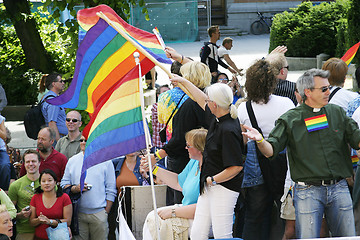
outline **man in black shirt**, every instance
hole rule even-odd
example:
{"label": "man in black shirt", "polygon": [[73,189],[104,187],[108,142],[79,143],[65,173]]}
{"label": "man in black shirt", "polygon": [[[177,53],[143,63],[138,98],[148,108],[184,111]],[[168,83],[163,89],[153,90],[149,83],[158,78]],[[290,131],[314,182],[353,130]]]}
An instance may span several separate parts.
{"label": "man in black shirt", "polygon": [[237,72],[223,62],[220,58],[218,54],[218,47],[216,43],[220,38],[220,31],[218,26],[211,26],[208,30],[209,38],[210,36],[210,40],[209,42],[205,42],[200,52],[201,62],[209,66],[213,79],[217,76],[218,72],[218,64],[219,64],[226,69],[235,74]]}

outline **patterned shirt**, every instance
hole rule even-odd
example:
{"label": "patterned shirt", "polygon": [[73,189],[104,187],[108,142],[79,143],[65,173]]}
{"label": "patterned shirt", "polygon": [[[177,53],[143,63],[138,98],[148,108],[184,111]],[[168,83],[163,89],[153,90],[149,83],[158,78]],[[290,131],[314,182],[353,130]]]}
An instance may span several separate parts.
{"label": "patterned shirt", "polygon": [[159,132],[164,126],[165,128],[165,124],[159,123],[158,118],[158,103],[154,103],[151,110],[152,114],[151,116],[152,122],[152,131],[153,129],[152,140],[153,146],[160,148],[164,146],[163,145],[166,143],[162,143],[160,139]]}
{"label": "patterned shirt", "polygon": [[[185,94],[184,93],[179,87],[176,87],[172,89],[161,94],[160,95],[158,101],[158,119],[159,123],[166,124],[166,123],[180,100],[182,98],[181,102],[178,107],[173,116],[175,115],[178,110],[181,106],[189,97],[186,94],[183,98],[181,97]],[[172,120],[174,119],[171,119],[168,124],[166,129],[167,141],[169,141],[172,135]]]}
{"label": "patterned shirt", "polygon": [[357,97],[351,101],[349,102],[346,113],[347,116],[352,117],[352,116],[355,111],[360,105],[360,96]]}
{"label": "patterned shirt", "polygon": [[275,95],[286,97],[292,100],[295,106],[297,106],[298,103],[295,95],[296,85],[296,83],[285,80],[280,79],[277,81],[279,81],[276,88],[274,92],[274,96]]}

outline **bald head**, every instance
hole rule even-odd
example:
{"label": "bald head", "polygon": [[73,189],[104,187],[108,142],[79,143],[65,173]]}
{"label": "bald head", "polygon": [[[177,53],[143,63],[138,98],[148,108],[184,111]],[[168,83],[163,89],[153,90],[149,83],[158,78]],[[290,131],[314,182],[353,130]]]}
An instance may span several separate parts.
{"label": "bald head", "polygon": [[82,124],[81,118],[81,114],[77,111],[71,111],[67,113],[66,118],[66,125],[68,129],[69,133],[74,132],[79,133],[79,129]]}

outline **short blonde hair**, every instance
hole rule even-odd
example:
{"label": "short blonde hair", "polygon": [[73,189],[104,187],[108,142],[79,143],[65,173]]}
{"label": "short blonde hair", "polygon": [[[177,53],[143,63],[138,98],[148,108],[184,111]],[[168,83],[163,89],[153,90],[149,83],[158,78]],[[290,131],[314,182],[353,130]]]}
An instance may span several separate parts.
{"label": "short blonde hair", "polygon": [[233,42],[233,39],[229,37],[225,37],[223,40],[222,45],[225,46],[225,44]]}
{"label": "short blonde hair", "polygon": [[190,143],[194,147],[198,150],[203,153],[204,151],[206,139],[207,133],[209,131],[203,128],[198,128],[200,129],[194,129],[186,133],[185,136],[186,141]]}
{"label": "short blonde hair", "polygon": [[192,61],[185,64],[181,67],[180,71],[183,77],[193,83],[193,84],[199,88],[203,89],[208,86],[210,85],[211,79],[211,74],[208,66],[205,64],[201,62],[197,61]]}
{"label": "short blonde hair", "polygon": [[7,212],[8,211],[6,207],[6,205],[2,204],[0,204],[0,213]]}

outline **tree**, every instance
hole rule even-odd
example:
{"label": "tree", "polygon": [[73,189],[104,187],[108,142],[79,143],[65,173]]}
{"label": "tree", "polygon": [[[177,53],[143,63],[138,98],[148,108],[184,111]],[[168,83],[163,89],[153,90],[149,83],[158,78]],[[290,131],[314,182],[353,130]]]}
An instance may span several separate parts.
{"label": "tree", "polygon": [[53,64],[50,58],[45,49],[39,34],[35,20],[31,16],[30,8],[29,4],[27,0],[4,0],[4,5],[9,18],[14,26],[18,37],[19,38],[26,57],[26,62],[29,67],[44,72],[51,72],[53,69]]}
{"label": "tree", "polygon": [[[360,0],[352,0],[350,4],[351,4],[351,6],[348,15],[348,27],[349,47],[353,46],[355,44],[360,41],[360,30],[359,32],[360,26]],[[357,53],[354,58],[354,63],[360,64],[360,53]]]}

